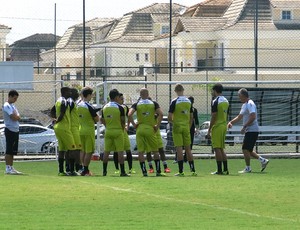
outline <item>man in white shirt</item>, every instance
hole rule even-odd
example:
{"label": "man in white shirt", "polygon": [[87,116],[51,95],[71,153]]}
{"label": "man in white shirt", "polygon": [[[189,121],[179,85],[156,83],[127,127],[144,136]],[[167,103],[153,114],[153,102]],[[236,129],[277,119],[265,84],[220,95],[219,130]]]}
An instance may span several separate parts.
{"label": "man in white shirt", "polygon": [[22,173],[14,169],[13,164],[14,155],[17,155],[18,150],[19,134],[19,124],[20,116],[18,111],[14,104],[17,100],[19,95],[17,91],[15,90],[10,90],[8,94],[8,98],[7,102],[4,103],[3,108],[3,115],[5,127],[6,149],[5,157],[6,167],[5,174],[15,175],[22,174]]}

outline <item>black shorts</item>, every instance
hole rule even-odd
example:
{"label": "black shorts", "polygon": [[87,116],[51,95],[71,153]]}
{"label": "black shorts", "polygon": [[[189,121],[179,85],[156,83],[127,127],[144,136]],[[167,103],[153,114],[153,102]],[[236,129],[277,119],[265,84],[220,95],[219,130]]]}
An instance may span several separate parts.
{"label": "black shorts", "polygon": [[252,152],[256,143],[256,142],[258,138],[259,133],[257,132],[246,132],[244,138],[242,147],[243,151],[244,149],[249,151]]}
{"label": "black shorts", "polygon": [[6,154],[11,155],[17,155],[18,150],[19,136],[19,132],[13,132],[6,128],[5,129],[6,147]]}

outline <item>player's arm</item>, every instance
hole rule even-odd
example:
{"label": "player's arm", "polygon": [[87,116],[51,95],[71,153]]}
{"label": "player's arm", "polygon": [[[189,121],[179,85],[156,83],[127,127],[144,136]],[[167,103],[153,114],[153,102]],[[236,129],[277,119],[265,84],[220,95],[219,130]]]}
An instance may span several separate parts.
{"label": "player's arm", "polygon": [[21,117],[20,116],[18,112],[14,111],[13,112],[10,116],[10,117],[13,121],[17,121],[20,120]]}
{"label": "player's arm", "polygon": [[176,102],[176,100],[173,100],[170,105],[168,113],[168,121],[169,123],[173,123],[173,114],[175,110]]}
{"label": "player's arm", "polygon": [[100,121],[104,126],[106,126],[106,122],[104,117],[103,110],[101,110],[101,114]]}
{"label": "player's arm", "polygon": [[58,118],[57,117],[56,123],[60,122],[63,118],[65,114],[67,108],[67,104],[64,102],[61,103],[60,114]]}
{"label": "player's arm", "polygon": [[135,123],[133,117],[134,112],[135,114],[137,104],[135,102],[130,109],[128,113],[128,119],[130,122],[134,127],[135,128],[137,128],[138,124]]}
{"label": "player's arm", "polygon": [[157,131],[160,127],[161,122],[163,118],[163,113],[161,109],[162,108],[157,108],[155,112],[157,115],[157,120],[156,118],[157,122],[154,128],[154,130]]}
{"label": "player's arm", "polygon": [[228,126],[227,124],[228,128],[232,128],[233,124],[234,124],[240,121],[243,117],[243,116],[244,115],[240,114],[234,118],[229,122],[228,121]]}
{"label": "player's arm", "polygon": [[217,118],[217,112],[213,112],[211,115],[210,124],[207,135],[207,138],[210,139],[211,137],[211,131],[213,126],[216,122]]}

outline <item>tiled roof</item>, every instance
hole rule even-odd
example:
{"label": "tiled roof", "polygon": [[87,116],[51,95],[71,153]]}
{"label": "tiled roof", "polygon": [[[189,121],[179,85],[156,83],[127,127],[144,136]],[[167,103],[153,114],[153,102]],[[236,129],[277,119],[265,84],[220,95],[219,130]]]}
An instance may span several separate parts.
{"label": "tiled roof", "polygon": [[270,0],[270,2],[274,8],[290,8],[288,9],[295,8],[300,8],[300,1],[298,0]]}
{"label": "tiled roof", "polygon": [[179,19],[174,32],[175,34],[182,31],[189,32],[207,32],[219,30],[225,25],[227,20],[226,18],[218,17],[191,17],[189,18],[185,17],[181,17],[183,18],[179,18]]}

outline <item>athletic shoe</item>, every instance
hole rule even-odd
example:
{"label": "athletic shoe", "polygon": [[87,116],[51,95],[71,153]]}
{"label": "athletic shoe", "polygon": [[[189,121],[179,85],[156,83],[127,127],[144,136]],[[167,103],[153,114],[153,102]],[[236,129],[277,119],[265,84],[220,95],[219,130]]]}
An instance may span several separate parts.
{"label": "athletic shoe", "polygon": [[121,172],[120,177],[130,177],[130,175],[126,173],[122,173]]}
{"label": "athletic shoe", "polygon": [[212,172],[211,175],[223,175],[223,172],[222,172],[214,171],[216,172]]}
{"label": "athletic shoe", "polygon": [[120,174],[120,171],[119,170],[115,170],[114,174],[115,173],[116,174]]}
{"label": "athletic shoe", "polygon": [[240,171],[237,172],[241,174],[246,173],[251,173],[252,170],[250,169],[245,168],[244,170]]}
{"label": "athletic shoe", "polygon": [[178,163],[176,159],[175,161],[174,159],[173,164],[177,164]]}
{"label": "athletic shoe", "polygon": [[91,176],[92,175],[89,170],[87,171],[82,171],[81,176]]}
{"label": "athletic shoe", "polygon": [[78,174],[78,173],[74,171],[75,172],[69,172],[68,176],[79,176],[81,174]]}
{"label": "athletic shoe", "polygon": [[148,175],[145,171],[145,173],[143,173],[143,177],[148,177]]}
{"label": "athletic shoe", "polygon": [[269,162],[269,160],[265,159],[264,162],[261,163],[261,172],[263,172],[267,166]]}
{"label": "athletic shoe", "polygon": [[132,170],[129,170],[129,174],[136,174],[136,171],[134,169],[130,169]]}
{"label": "athletic shoe", "polygon": [[152,168],[151,168],[147,171],[151,174],[152,173],[154,173],[154,169]]}
{"label": "athletic shoe", "polygon": [[107,176],[107,171],[105,171],[104,173],[103,171],[103,176]]}
{"label": "athletic shoe", "polygon": [[159,177],[165,177],[167,175],[164,173],[156,173],[156,176]]}
{"label": "athletic shoe", "polygon": [[223,171],[224,176],[225,175],[229,175],[229,171],[227,170],[228,171]]}
{"label": "athletic shoe", "polygon": [[164,171],[166,173],[170,173],[171,172],[170,168],[165,168]]}
{"label": "athletic shoe", "polygon": [[12,174],[18,175],[22,175],[23,173],[19,171],[16,170],[16,168],[15,170],[13,166],[11,166],[11,170]]}
{"label": "athletic shoe", "polygon": [[58,176],[66,176],[68,175],[64,172],[60,172],[59,171]]}
{"label": "athletic shoe", "polygon": [[191,176],[197,176],[197,173],[196,172],[192,172]]}
{"label": "athletic shoe", "polygon": [[185,175],[184,172],[180,173],[179,172],[177,173],[173,176],[183,177]]}

